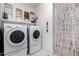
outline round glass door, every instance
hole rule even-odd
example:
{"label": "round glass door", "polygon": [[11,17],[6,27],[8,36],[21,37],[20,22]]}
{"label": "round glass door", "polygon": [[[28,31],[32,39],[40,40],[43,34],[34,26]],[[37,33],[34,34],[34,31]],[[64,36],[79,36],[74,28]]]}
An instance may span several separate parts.
{"label": "round glass door", "polygon": [[39,38],[40,34],[41,33],[37,30],[36,29],[33,33],[33,38],[36,40]]}
{"label": "round glass door", "polygon": [[13,31],[10,35],[10,40],[11,42],[16,44],[22,42],[23,41],[25,36],[23,32],[19,30],[15,30],[17,31]]}

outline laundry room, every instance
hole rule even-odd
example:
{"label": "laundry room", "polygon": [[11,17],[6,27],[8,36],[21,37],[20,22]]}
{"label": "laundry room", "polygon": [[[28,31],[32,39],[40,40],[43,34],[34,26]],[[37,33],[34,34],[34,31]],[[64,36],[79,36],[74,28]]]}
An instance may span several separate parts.
{"label": "laundry room", "polygon": [[51,3],[0,3],[0,56],[52,56],[53,54],[53,22],[52,17],[53,11],[52,13],[53,9],[53,4]]}

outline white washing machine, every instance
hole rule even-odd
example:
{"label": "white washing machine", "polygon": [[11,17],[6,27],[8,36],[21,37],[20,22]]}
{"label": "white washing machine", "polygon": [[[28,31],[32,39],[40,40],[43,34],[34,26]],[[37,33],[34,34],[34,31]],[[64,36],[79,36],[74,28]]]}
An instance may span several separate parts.
{"label": "white washing machine", "polygon": [[41,28],[40,27],[35,25],[32,25],[28,27],[28,36],[29,34],[28,39],[28,54],[32,55],[33,54],[41,50],[42,49],[42,45],[41,32]]}
{"label": "white washing machine", "polygon": [[23,51],[22,55],[25,55],[23,56],[27,55],[26,51],[27,53],[27,25],[24,25],[20,24],[22,25],[16,24],[4,23],[4,55],[8,55],[22,50],[26,49],[25,52]]}

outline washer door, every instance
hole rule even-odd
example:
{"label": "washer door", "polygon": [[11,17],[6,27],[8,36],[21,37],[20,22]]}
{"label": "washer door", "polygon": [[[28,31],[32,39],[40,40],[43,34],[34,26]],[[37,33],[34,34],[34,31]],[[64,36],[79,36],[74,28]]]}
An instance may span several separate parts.
{"label": "washer door", "polygon": [[40,31],[39,30],[36,30],[33,32],[33,36],[34,40],[38,40],[38,39],[40,36]]}
{"label": "washer door", "polygon": [[20,44],[24,43],[25,39],[24,41],[25,36],[24,31],[23,33],[22,29],[14,29],[10,31],[7,36],[7,41],[13,45],[22,45]]}
{"label": "washer door", "polygon": [[25,36],[23,32],[19,30],[15,30],[17,31],[12,32],[10,36],[10,41],[16,44],[17,44],[23,41]]}

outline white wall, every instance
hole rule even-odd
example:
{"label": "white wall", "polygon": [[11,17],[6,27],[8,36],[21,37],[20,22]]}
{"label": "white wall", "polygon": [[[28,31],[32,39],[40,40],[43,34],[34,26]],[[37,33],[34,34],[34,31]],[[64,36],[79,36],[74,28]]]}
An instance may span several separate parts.
{"label": "white wall", "polygon": [[[53,26],[52,13],[53,15],[52,10],[53,12],[52,8],[52,4],[46,3],[42,3],[44,4],[39,4],[36,8],[36,15],[38,16],[38,20],[37,23],[40,27],[41,25],[42,31],[42,35],[43,45],[43,49],[44,49],[49,52],[52,53],[53,53],[53,34],[52,36],[53,32]],[[46,23],[48,20],[48,30],[49,32],[47,34],[46,29]]]}

